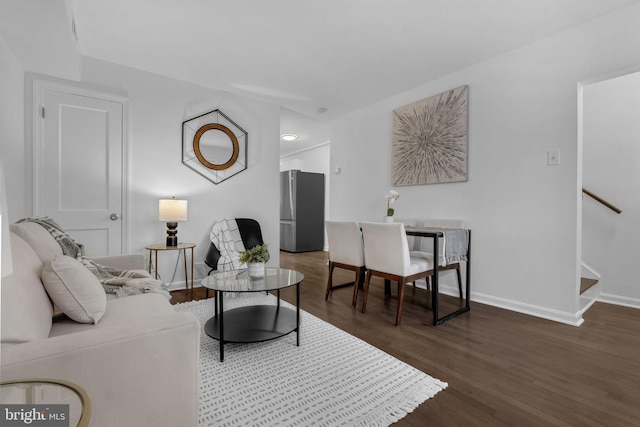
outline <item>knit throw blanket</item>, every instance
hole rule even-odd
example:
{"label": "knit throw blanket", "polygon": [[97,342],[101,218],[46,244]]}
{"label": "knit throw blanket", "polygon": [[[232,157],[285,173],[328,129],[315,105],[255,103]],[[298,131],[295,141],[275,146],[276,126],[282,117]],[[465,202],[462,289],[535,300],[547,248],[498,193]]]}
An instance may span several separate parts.
{"label": "knit throw blanket", "polygon": [[469,238],[468,230],[464,229],[443,229],[444,238],[443,249],[445,260],[445,264],[447,265],[463,261],[467,261]]}
{"label": "knit throw blanket", "polygon": [[170,299],[171,297],[164,283],[138,271],[120,269],[99,264],[84,255],[82,245],[78,243],[70,236],[52,219],[48,217],[42,217],[40,218],[29,218],[23,219],[17,222],[34,222],[41,226],[50,233],[62,249],[63,254],[74,258],[81,262],[84,266],[96,276],[107,293],[120,297],[145,293],[159,293]]}
{"label": "knit throw blanket", "polygon": [[245,251],[245,248],[235,219],[219,219],[214,224],[210,233],[210,240],[218,249],[221,255],[218,261],[217,267],[217,271],[236,270],[241,267],[240,254]]}

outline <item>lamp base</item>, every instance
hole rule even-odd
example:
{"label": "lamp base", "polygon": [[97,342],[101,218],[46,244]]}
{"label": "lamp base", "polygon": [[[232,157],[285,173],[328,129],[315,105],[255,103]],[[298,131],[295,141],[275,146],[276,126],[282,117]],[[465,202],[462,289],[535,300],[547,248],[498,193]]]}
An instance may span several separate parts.
{"label": "lamp base", "polygon": [[170,246],[173,247],[178,246],[177,231],[177,222],[168,222],[167,225],[167,231],[166,246]]}

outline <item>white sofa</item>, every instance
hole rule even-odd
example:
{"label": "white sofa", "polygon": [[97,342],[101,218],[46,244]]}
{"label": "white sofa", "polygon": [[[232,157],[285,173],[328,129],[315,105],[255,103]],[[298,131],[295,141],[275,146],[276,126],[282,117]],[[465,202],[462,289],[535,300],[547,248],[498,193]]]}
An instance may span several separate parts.
{"label": "white sofa", "polygon": [[[176,312],[165,296],[153,293],[107,299],[104,313],[97,323],[78,323],[63,315],[53,316],[54,308],[41,280],[44,264],[54,256],[63,254],[60,247],[44,228],[34,223],[20,223],[11,225],[13,274],[3,279],[1,285],[0,379],[4,381],[40,378],[67,380],[78,385],[86,391],[91,402],[91,426],[193,426],[197,425],[198,399],[200,326],[196,317],[189,313]],[[96,259],[101,264],[127,269],[144,269],[143,255],[125,255]]]}

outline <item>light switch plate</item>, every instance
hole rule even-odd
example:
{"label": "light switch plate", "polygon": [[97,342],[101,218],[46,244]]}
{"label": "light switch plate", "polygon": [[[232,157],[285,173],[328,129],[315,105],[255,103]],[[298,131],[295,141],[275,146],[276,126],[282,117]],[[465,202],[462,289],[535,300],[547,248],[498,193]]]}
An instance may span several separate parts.
{"label": "light switch plate", "polygon": [[560,155],[559,150],[555,149],[549,149],[551,150],[547,150],[547,164],[551,166],[552,165],[559,165],[560,163]]}

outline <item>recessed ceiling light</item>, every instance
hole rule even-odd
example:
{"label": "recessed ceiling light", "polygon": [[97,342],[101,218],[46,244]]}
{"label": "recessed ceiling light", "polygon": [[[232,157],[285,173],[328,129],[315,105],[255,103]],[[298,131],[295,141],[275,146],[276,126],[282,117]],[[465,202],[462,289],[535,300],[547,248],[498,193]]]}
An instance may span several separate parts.
{"label": "recessed ceiling light", "polygon": [[283,140],[288,141],[293,141],[297,139],[299,137],[295,134],[282,134],[281,137]]}

